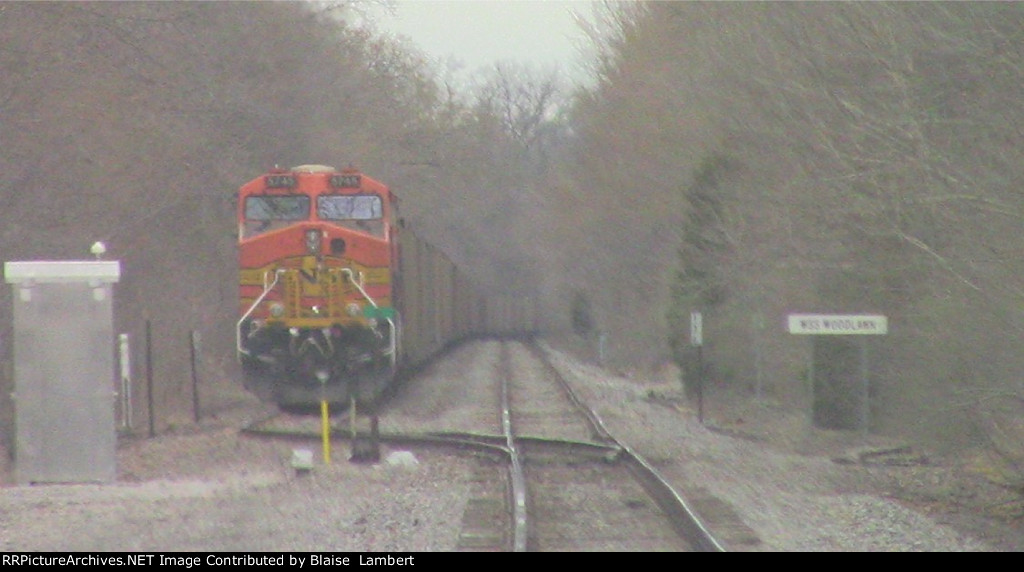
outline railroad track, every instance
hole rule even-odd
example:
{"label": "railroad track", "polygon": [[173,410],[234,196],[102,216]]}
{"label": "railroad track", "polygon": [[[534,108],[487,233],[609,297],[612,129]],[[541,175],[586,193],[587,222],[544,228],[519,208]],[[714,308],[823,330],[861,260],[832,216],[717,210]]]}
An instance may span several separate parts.
{"label": "railroad track", "polygon": [[[468,477],[469,495],[456,548],[463,551],[725,551],[723,544],[710,531],[692,505],[635,452],[611,436],[595,413],[587,408],[538,347],[518,342],[487,342],[488,350],[470,356],[476,363],[468,370],[493,372],[491,376],[445,377],[457,393],[424,424],[412,419],[423,412],[384,405],[375,432],[343,414],[331,419],[331,438],[352,438],[378,446],[444,447],[477,457],[476,470]],[[309,439],[319,436],[323,428],[308,419],[298,422],[280,416],[251,425],[245,432],[255,435]],[[417,390],[444,394],[444,384]],[[421,394],[407,405],[426,402]]]}
{"label": "railroad track", "polygon": [[637,454],[614,439],[601,422],[597,414],[587,407],[537,346],[506,342],[502,347],[498,377],[507,388],[506,411],[511,420],[507,435],[509,439],[520,442],[529,492],[530,524],[528,549],[538,551],[720,551],[724,550],[680,495]]}

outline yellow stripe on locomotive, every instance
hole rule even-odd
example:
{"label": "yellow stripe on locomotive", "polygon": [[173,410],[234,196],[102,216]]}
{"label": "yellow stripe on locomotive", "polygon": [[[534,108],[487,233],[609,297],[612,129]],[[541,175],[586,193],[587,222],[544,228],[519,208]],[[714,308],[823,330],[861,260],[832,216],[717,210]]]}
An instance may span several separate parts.
{"label": "yellow stripe on locomotive", "polygon": [[[387,268],[371,268],[353,262],[344,267],[338,266],[321,267],[314,256],[285,261],[278,277],[280,284],[277,295],[267,296],[252,313],[252,317],[287,327],[320,328],[337,324],[346,325],[371,325],[370,319],[385,315],[391,306],[391,271]],[[262,291],[265,279],[275,273],[274,264],[263,268],[242,270],[239,275],[242,291],[251,294],[240,299],[243,310],[249,308]],[[369,295],[364,297],[356,283]]]}

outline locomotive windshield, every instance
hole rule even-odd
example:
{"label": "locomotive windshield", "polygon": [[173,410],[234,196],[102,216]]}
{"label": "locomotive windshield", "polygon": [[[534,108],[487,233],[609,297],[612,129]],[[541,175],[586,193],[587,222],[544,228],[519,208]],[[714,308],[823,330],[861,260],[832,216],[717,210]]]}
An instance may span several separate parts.
{"label": "locomotive windshield", "polygon": [[320,195],[317,200],[317,207],[318,217],[323,220],[370,220],[379,219],[383,216],[381,198],[377,195]]}
{"label": "locomotive windshield", "polygon": [[286,221],[304,220],[309,217],[310,197],[302,195],[289,195],[287,196],[251,196],[246,199],[245,207],[245,216],[247,220],[262,221],[287,220]]}
{"label": "locomotive windshield", "polygon": [[364,194],[362,195],[320,195],[317,199],[317,214],[319,219],[333,221],[343,226],[372,234],[379,237],[383,235],[383,214],[381,197],[374,194]]}
{"label": "locomotive windshield", "polygon": [[246,198],[245,205],[244,238],[285,226],[294,221],[305,220],[309,218],[310,206],[310,197],[302,195],[254,195]]}

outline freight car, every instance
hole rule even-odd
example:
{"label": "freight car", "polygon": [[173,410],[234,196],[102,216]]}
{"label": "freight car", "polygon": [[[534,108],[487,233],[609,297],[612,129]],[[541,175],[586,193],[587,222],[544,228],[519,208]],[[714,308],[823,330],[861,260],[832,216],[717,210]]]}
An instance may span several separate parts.
{"label": "freight car", "polygon": [[396,198],[386,185],[354,169],[337,169],[321,165],[305,165],[289,169],[274,169],[242,185],[238,192],[239,316],[236,326],[237,353],[249,388],[263,398],[283,406],[308,405],[321,402],[348,403],[350,399],[371,399],[383,391],[400,373],[426,361],[453,342],[472,336],[523,334],[535,328],[537,312],[531,301],[520,298],[485,298],[443,252],[424,241],[402,223]]}

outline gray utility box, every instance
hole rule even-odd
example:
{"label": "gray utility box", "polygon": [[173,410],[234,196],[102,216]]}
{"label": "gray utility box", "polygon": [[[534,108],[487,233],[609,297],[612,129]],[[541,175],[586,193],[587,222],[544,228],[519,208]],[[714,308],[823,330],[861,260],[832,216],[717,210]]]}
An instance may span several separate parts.
{"label": "gray utility box", "polygon": [[116,480],[115,384],[112,286],[120,277],[119,261],[45,261],[5,262],[5,281],[13,285],[14,333],[13,358],[14,363],[15,455],[15,473],[18,484],[48,483],[110,482]]}

